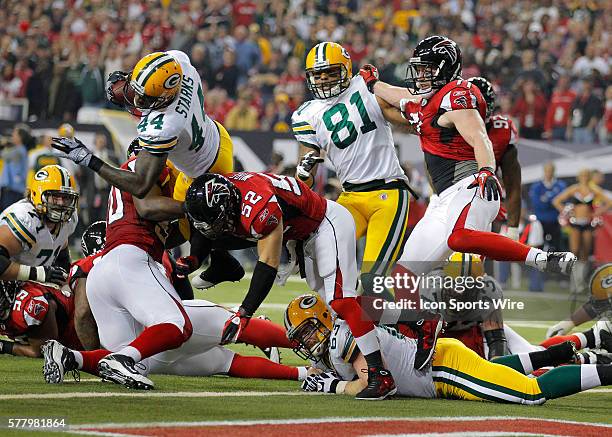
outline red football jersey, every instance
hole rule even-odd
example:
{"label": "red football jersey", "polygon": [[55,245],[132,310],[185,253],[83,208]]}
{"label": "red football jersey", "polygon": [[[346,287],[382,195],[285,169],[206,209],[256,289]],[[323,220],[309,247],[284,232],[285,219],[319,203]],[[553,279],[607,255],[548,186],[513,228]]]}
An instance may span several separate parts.
{"label": "red football jersey", "polygon": [[0,334],[16,339],[27,337],[28,329],[41,325],[47,316],[49,309],[49,300],[53,299],[59,308],[56,314],[59,336],[58,341],[71,348],[83,349],[77,336],[74,324],[74,297],[72,293],[66,294],[59,289],[34,282],[24,282],[18,290],[9,320],[5,323],[0,325]]}
{"label": "red football jersey", "polygon": [[317,229],[324,217],[327,206],[326,199],[317,194],[301,181],[289,176],[283,176],[265,173],[256,173],[243,172],[226,175],[240,191],[242,200],[240,205],[241,217],[240,224],[235,231],[238,236],[254,239],[259,239],[269,234],[280,222],[281,217],[284,225],[284,240],[304,240]]}
{"label": "red football jersey", "polygon": [[[143,219],[138,214],[131,194],[112,187],[109,196],[107,219],[105,253],[122,244],[129,244],[140,248],[150,254],[153,259],[160,263],[164,250],[164,245],[167,233],[167,222],[155,222]],[[157,182],[164,196],[172,197],[171,173],[168,167],[164,167]],[[121,166],[122,169],[127,169],[134,171],[136,160],[135,156]]]}
{"label": "red football jersey", "polygon": [[[439,193],[463,178],[478,171],[473,148],[467,143],[455,128],[445,128],[438,125],[438,120],[440,116],[449,111],[468,109],[477,109],[484,121],[486,113],[486,104],[479,89],[466,80],[461,79],[450,82],[429,98],[425,98],[418,102],[407,102],[403,110],[403,115],[410,124],[414,126],[420,138],[421,147],[424,152],[426,165],[435,191]],[[466,161],[473,161],[468,165]]]}
{"label": "red football jersey", "polygon": [[493,146],[493,149],[498,169],[499,167],[503,156],[511,144],[515,144],[518,137],[517,131],[512,120],[500,115],[493,115],[487,125],[487,132]]}

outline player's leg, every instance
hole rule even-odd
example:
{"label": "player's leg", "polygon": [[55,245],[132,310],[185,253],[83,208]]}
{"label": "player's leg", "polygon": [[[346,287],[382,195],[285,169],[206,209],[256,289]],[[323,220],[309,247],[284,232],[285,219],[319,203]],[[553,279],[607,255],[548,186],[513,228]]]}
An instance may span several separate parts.
{"label": "player's leg", "polygon": [[466,178],[445,191],[457,189],[453,194],[448,210],[449,219],[447,224],[449,228],[448,246],[454,251],[466,253],[477,253],[498,261],[508,261],[523,262],[542,271],[569,273],[575,260],[575,255],[565,252],[552,252],[548,253],[513,240],[507,237],[488,231],[499,210],[499,201],[488,201],[478,196],[476,188],[466,189],[471,182],[471,178]]}
{"label": "player's leg", "polygon": [[535,370],[547,367],[553,367],[568,363],[575,361],[576,353],[572,342],[565,342],[549,347],[551,348],[525,353],[521,353],[497,357],[490,361],[510,367],[519,372],[526,375],[533,373]]}
{"label": "player's leg", "polygon": [[511,354],[526,353],[542,350],[541,346],[531,344],[527,340],[506,324],[504,324],[504,333],[507,340],[508,349]]}
{"label": "player's leg", "polygon": [[354,222],[350,214],[345,208],[334,202],[328,201],[326,214],[314,237],[305,246],[305,254],[314,260],[314,268],[312,272],[322,279],[326,301],[339,317],[346,321],[349,326],[358,346],[365,357],[369,370],[369,384],[362,392],[357,395],[357,399],[382,399],[396,392],[396,387],[390,373],[384,369],[378,340],[373,322],[363,319],[361,309],[356,298],[357,272],[355,255],[356,247]]}

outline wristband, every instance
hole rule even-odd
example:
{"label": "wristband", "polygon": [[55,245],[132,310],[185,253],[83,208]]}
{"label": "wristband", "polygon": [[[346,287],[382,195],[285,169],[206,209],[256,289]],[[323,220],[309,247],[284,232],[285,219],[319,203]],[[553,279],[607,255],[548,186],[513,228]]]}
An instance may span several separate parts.
{"label": "wristband", "polygon": [[338,394],[344,394],[348,381],[340,381],[337,385],[335,389],[335,393]]}
{"label": "wristband", "polygon": [[12,354],[14,345],[14,342],[4,340],[0,340],[0,354]]}
{"label": "wristband", "polygon": [[88,167],[95,172],[99,172],[103,164],[103,161],[94,155],[92,155],[88,164]]}
{"label": "wristband", "polygon": [[[24,265],[20,265],[16,280],[21,281],[36,280],[37,276],[37,274],[36,267],[32,267]],[[43,271],[44,273],[44,268]]]}

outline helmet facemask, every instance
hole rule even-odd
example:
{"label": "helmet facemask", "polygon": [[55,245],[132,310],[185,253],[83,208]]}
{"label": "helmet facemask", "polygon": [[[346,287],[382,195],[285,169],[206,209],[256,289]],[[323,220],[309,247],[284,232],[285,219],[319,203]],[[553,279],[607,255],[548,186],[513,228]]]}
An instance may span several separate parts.
{"label": "helmet facemask", "polygon": [[43,192],[41,197],[44,213],[49,221],[56,223],[66,223],[72,216],[77,209],[79,195],[74,190],[62,189],[60,190],[47,190]]}
{"label": "helmet facemask", "polygon": [[328,341],[331,335],[331,331],[319,320],[315,318],[308,318],[294,328],[288,329],[287,334],[288,339],[294,344],[293,351],[302,359],[318,362],[328,350]]}
{"label": "helmet facemask", "polygon": [[422,61],[417,57],[410,59],[407,70],[407,74],[405,82],[407,88],[415,95],[419,95],[431,93],[433,91],[442,88],[449,81],[445,78],[441,77],[440,70],[441,72],[446,61],[442,60],[439,65],[433,62]]}
{"label": "helmet facemask", "polygon": [[211,179],[204,183],[201,193],[193,198],[187,198],[188,214],[194,225],[197,230],[209,239],[216,239],[227,233],[231,233],[235,231],[235,223],[240,201],[240,193],[229,181],[227,184]]}
{"label": "helmet facemask", "polygon": [[[338,96],[340,94],[350,86],[350,79],[346,67],[342,64],[334,64],[323,67],[316,67],[306,70],[306,79],[307,87],[317,99],[326,99]],[[323,77],[328,80],[322,81]]]}

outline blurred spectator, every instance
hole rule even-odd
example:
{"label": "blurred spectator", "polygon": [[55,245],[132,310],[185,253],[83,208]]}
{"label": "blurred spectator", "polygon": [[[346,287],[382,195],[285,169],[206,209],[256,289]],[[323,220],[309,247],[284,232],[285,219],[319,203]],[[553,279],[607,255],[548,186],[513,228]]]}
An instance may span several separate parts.
{"label": "blurred spectator", "polygon": [[20,97],[20,93],[23,87],[23,83],[21,79],[15,74],[14,65],[11,63],[6,63],[3,67],[1,72],[0,83],[0,96],[6,98],[15,98]]}
{"label": "blurred spectator", "polygon": [[555,140],[565,140],[568,121],[571,107],[577,94],[569,88],[570,77],[565,75],[559,78],[557,85],[551,97],[551,100],[547,110],[545,125],[545,133],[544,137]]}
{"label": "blurred spectator", "polygon": [[589,144],[594,142],[595,128],[603,114],[602,102],[593,92],[593,85],[591,79],[585,79],[581,81],[582,89],[574,100],[571,109],[571,116],[568,125],[568,136],[576,143]]}
{"label": "blurred spectator", "polygon": [[223,63],[219,69],[214,74],[214,85],[222,88],[226,91],[230,98],[235,98],[236,96],[237,87],[240,73],[236,63],[236,54],[234,50],[228,48],[223,51]]}
{"label": "blurred spectator", "polygon": [[261,65],[257,74],[253,75],[250,79],[250,83],[258,87],[261,91],[264,101],[269,101],[272,97],[276,86],[279,82],[280,78],[284,71],[284,68],[281,62],[281,54],[277,51],[272,51],[267,65]]}
{"label": "blurred spectator", "polygon": [[225,118],[228,113],[235,104],[233,100],[229,99],[226,90],[219,88],[214,88],[205,95],[205,106],[207,115],[222,124],[225,124]]}
{"label": "blurred spectator", "polygon": [[236,27],[234,31],[234,36],[235,40],[234,44],[234,48],[236,56],[236,64],[240,73],[239,83],[247,79],[246,78],[254,72],[253,69],[259,65],[261,61],[261,53],[258,44],[251,40],[249,31],[246,27],[241,25]]}
{"label": "blurred spectator", "polygon": [[545,96],[537,86],[533,79],[528,79],[521,85],[520,96],[515,103],[512,111],[513,115],[519,118],[519,132],[522,137],[530,139],[540,139],[544,129],[544,124],[547,107],[547,102]]}
{"label": "blurred spectator", "polygon": [[[543,227],[542,223],[538,220],[536,216],[532,214],[527,214],[523,209],[521,220],[519,224],[520,236],[518,241],[529,246],[541,249],[544,247],[545,239]],[[528,269],[529,283],[529,291],[538,292],[544,291],[544,276],[539,270],[532,268]]]}
{"label": "blurred spectator", "polygon": [[88,54],[88,62],[84,65],[82,69],[79,83],[81,91],[82,104],[85,106],[90,106],[94,107],[103,106],[105,102],[105,86],[104,69],[99,63],[99,54],[96,50]]}
{"label": "blurred spectator", "polygon": [[584,55],[579,57],[575,62],[572,69],[572,73],[576,76],[583,78],[591,77],[597,70],[603,77],[609,74],[609,63],[607,59],[602,56],[603,52],[603,48],[601,46],[590,43],[587,47]]}
{"label": "blurred spectator", "polygon": [[[88,172],[88,176],[93,176],[93,184],[88,184],[89,193],[86,194],[89,201],[89,223],[100,220],[106,220],[106,210],[110,189],[109,184],[96,173]],[[112,150],[108,144],[106,135],[100,133],[96,133],[94,143],[94,153],[106,162],[116,164],[117,160]],[[85,187],[81,188],[83,192]]]}
{"label": "blurred spectator", "polygon": [[602,128],[602,132],[600,136],[602,142],[607,144],[612,142],[612,85],[609,85],[606,89],[605,97],[606,97],[604,118],[604,122]]}
{"label": "blurred spectator", "polygon": [[258,114],[256,109],[251,104],[251,96],[246,92],[242,92],[239,96],[235,106],[230,110],[225,118],[224,125],[228,130],[245,130],[243,131],[256,130],[258,127]]}
{"label": "blurred spectator", "polygon": [[544,177],[542,181],[536,182],[532,185],[529,191],[529,198],[531,203],[531,207],[537,219],[542,225],[544,232],[547,250],[551,251],[560,250],[561,229],[558,219],[558,212],[552,203],[553,199],[563,191],[567,187],[566,183],[555,178],[555,168],[553,163],[549,162],[544,165],[543,169],[544,173]]}
{"label": "blurred spectator", "polygon": [[0,152],[0,158],[3,162],[2,171],[0,178],[0,210],[3,210],[14,203],[23,198],[26,186],[28,166],[27,155],[27,149],[34,147],[35,140],[31,135],[29,128],[24,125],[18,125],[13,129],[11,143],[6,145]]}

